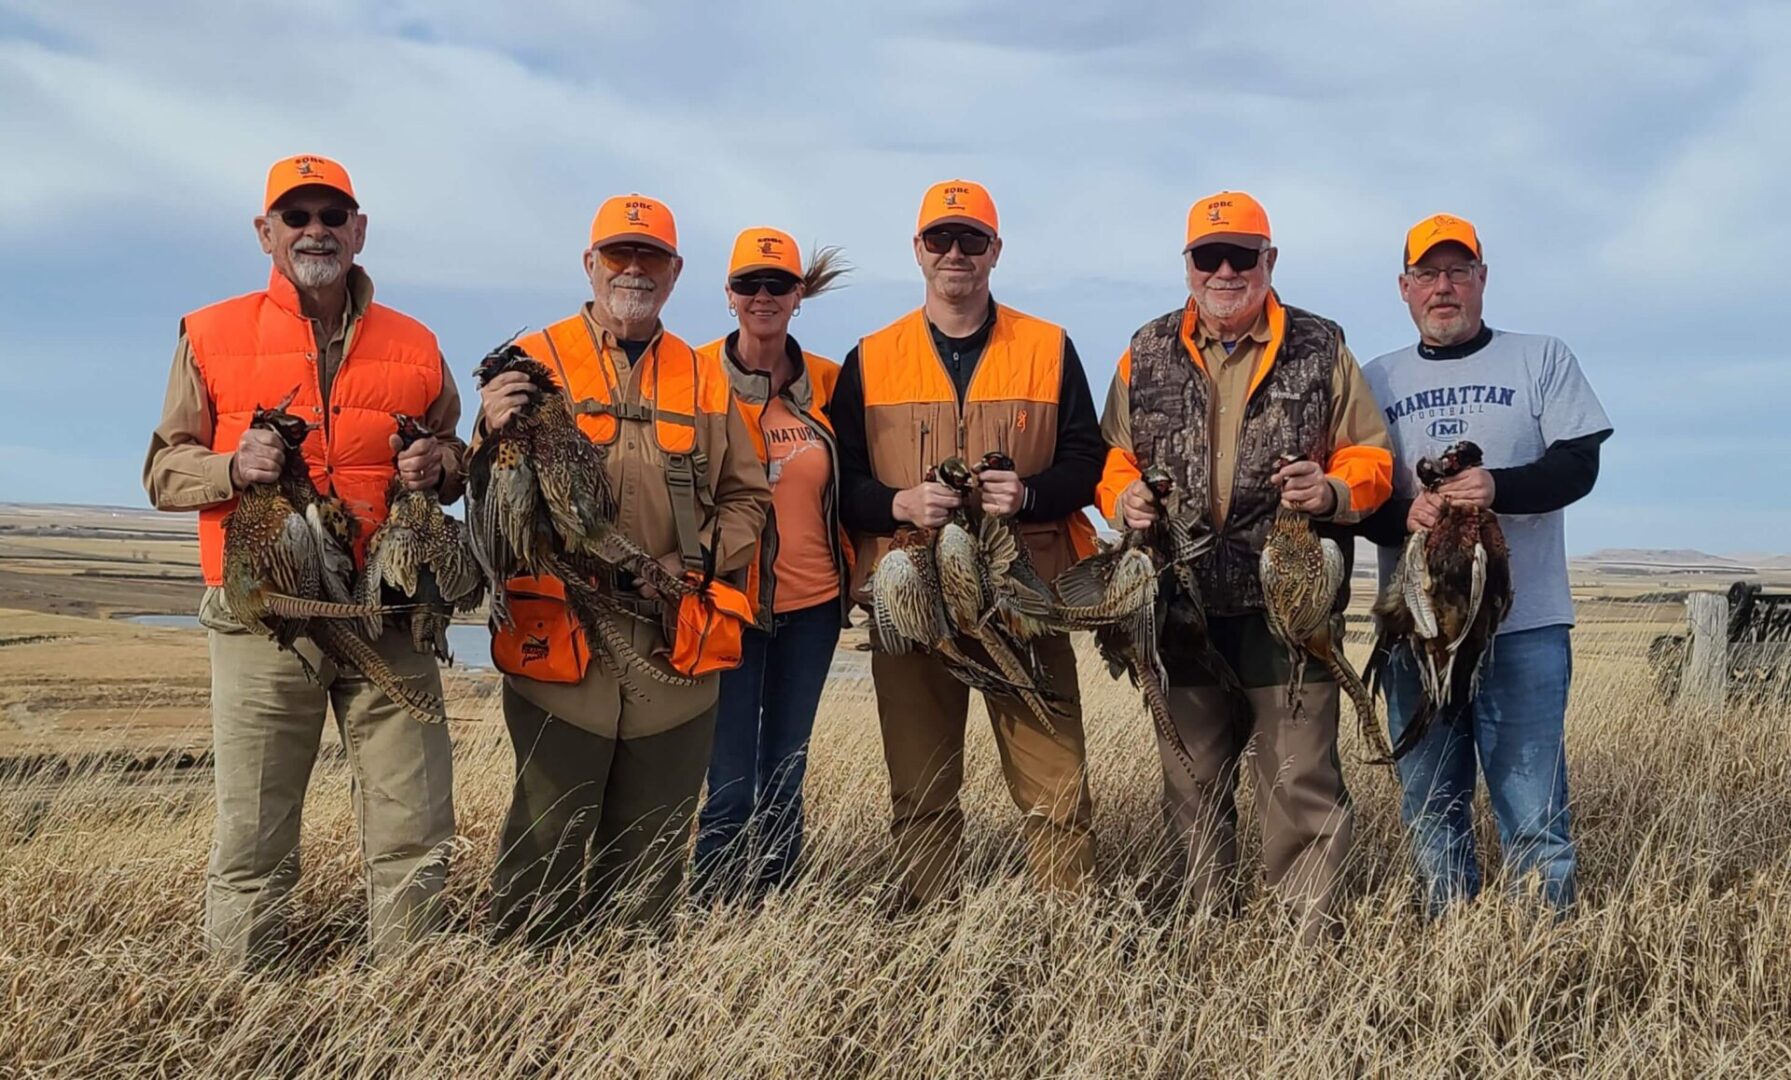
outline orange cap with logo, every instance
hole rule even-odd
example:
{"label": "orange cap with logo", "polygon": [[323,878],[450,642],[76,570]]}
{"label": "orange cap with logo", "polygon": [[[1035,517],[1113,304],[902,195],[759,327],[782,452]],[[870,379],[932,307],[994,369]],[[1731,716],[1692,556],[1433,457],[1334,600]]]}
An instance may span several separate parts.
{"label": "orange cap with logo", "polygon": [[264,213],[271,210],[279,200],[298,188],[315,185],[332,188],[347,196],[358,207],[348,173],[338,162],[318,155],[302,154],[277,161],[269,170],[264,203]]}
{"label": "orange cap with logo", "polygon": [[728,267],[728,276],[732,278],[751,271],[768,269],[784,271],[798,278],[804,276],[800,251],[796,242],[788,233],[769,227],[755,227],[742,231],[736,239]]}
{"label": "orange cap with logo", "polygon": [[624,242],[642,243],[660,248],[672,254],[677,254],[677,232],[674,218],[670,210],[657,200],[635,193],[611,197],[601,205],[593,219],[589,247],[600,247],[611,243]]}
{"label": "orange cap with logo", "polygon": [[1404,265],[1410,267],[1437,245],[1448,242],[1458,243],[1469,250],[1477,260],[1483,258],[1481,245],[1474,226],[1464,219],[1448,214],[1435,214],[1414,225],[1407,233],[1404,250]]}
{"label": "orange cap with logo", "polygon": [[1259,202],[1245,192],[1222,191],[1195,202],[1189,210],[1185,251],[1203,243],[1222,242],[1265,248],[1272,242],[1268,216]]}
{"label": "orange cap with logo", "polygon": [[994,236],[999,235],[997,210],[991,196],[981,184],[961,179],[954,179],[938,183],[929,188],[923,199],[918,217],[917,234],[940,224],[959,223],[972,225]]}

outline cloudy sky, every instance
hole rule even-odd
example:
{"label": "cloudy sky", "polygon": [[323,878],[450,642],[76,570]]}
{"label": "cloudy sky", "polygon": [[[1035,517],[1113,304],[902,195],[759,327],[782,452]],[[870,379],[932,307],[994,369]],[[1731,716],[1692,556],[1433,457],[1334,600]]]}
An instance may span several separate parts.
{"label": "cloudy sky", "polygon": [[1616,424],[1598,491],[1570,515],[1569,548],[1692,546],[1715,552],[1791,551],[1791,501],[1774,465],[1791,447],[1785,424],[1791,372],[1781,343],[1791,143],[1791,6],[1778,3],[1292,3],[1255,5],[1000,3],[694,3],[263,2],[0,0],[0,372],[0,499],[142,504],[140,460],[160,405],[179,315],[205,303],[262,286],[268,266],[250,231],[268,163],[292,152],[326,153],[349,166],[372,225],[364,262],[385,301],[429,322],[463,381],[482,352],[514,332],[570,313],[587,294],[578,259],[594,206],[608,194],[641,190],[676,210],[688,263],[666,322],[694,342],[729,328],[721,290],[727,246],[740,227],[773,223],[808,243],[841,244],[858,267],[853,287],[810,304],[794,328],[806,348],[836,356],[920,299],[909,243],[917,197],[934,180],[965,175],[993,189],[1007,240],[996,295],[1069,327],[1101,396],[1131,329],[1180,302],[1180,236],[1191,200],[1222,187],[1251,191],[1269,208],[1281,253],[1276,283],[1285,299],[1339,319],[1363,360],[1414,338],[1394,283],[1403,228],[1439,209],[1474,219],[1488,247],[1490,323],[1560,336],[1573,347]]}

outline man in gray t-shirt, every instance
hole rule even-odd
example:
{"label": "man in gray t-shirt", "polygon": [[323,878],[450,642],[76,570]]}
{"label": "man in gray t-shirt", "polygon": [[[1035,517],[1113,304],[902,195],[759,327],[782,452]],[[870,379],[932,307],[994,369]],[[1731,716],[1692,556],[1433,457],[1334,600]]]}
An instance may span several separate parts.
{"label": "man in gray t-shirt", "polygon": [[[1486,778],[1512,880],[1538,870],[1549,902],[1565,909],[1575,895],[1575,850],[1570,836],[1563,729],[1571,672],[1570,630],[1574,617],[1568,580],[1563,526],[1564,508],[1592,490],[1601,446],[1612,426],[1568,347],[1557,338],[1493,330],[1481,318],[1487,272],[1476,230],[1461,218],[1438,214],[1414,226],[1407,236],[1400,289],[1421,336],[1418,344],[1375,358],[1363,370],[1386,419],[1395,458],[1393,499],[1360,529],[1380,546],[1380,573],[1384,587],[1409,531],[1434,525],[1443,500],[1489,508],[1498,514],[1510,551],[1514,605],[1502,625],[1474,698],[1444,714],[1399,764],[1403,810],[1432,913],[1479,892],[1480,882],[1471,819],[1477,759]],[[1400,646],[1387,669],[1389,725],[1396,740],[1417,711],[1421,693],[1410,653]],[[1414,466],[1466,438],[1484,450],[1485,467],[1465,470],[1432,493],[1421,490]]]}

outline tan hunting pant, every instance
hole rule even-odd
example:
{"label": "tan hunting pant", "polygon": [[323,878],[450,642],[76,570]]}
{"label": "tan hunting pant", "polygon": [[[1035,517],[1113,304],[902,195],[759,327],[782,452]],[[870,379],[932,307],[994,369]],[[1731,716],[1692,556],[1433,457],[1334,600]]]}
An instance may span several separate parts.
{"label": "tan hunting pant", "polygon": [[[873,653],[872,668],[892,800],[892,831],[905,894],[914,901],[928,902],[956,888],[964,820],[959,798],[964,776],[963,758],[970,690],[934,656],[917,653],[898,655]],[[1052,635],[1035,643],[1055,690],[1069,698],[1066,719],[1052,721],[1059,737],[1049,736],[1026,706],[1010,698],[984,696],[1010,796],[1023,814],[1029,872],[1040,888],[1081,888],[1093,871],[1092,801],[1086,777],[1086,752],[1074,652],[1067,635]]]}
{"label": "tan hunting pant", "polygon": [[[321,739],[326,707],[334,714],[350,768],[375,959],[437,927],[454,826],[450,740],[445,725],[417,722],[358,672],[338,670],[306,642],[298,646],[318,672],[321,684],[306,677],[297,658],[265,637],[242,629],[225,609],[218,589],[208,589],[200,616],[210,633],[216,824],[207,877],[205,935],[209,951],[238,968],[265,961],[284,944],[284,906],[299,877],[301,812]],[[441,693],[436,659],[414,652],[407,634],[389,628],[375,646],[395,671],[429,693]]]}
{"label": "tan hunting pant", "polygon": [[1339,689],[1322,663],[1312,659],[1299,692],[1298,719],[1288,700],[1289,659],[1260,614],[1209,620],[1214,644],[1244,684],[1247,706],[1221,690],[1211,677],[1165,644],[1164,657],[1170,680],[1168,698],[1172,719],[1195,766],[1192,777],[1159,733],[1158,740],[1164,778],[1164,809],[1170,833],[1185,845],[1189,888],[1196,902],[1227,907],[1234,898],[1238,857],[1236,785],[1246,763],[1254,782],[1267,886],[1290,905],[1307,942],[1334,930],[1340,876],[1353,834],[1353,814],[1337,751]]}

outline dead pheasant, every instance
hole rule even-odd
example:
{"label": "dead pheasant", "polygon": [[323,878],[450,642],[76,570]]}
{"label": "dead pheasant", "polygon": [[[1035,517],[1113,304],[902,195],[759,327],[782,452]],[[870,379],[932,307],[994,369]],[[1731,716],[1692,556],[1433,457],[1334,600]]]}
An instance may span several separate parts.
{"label": "dead pheasant", "polygon": [[[1395,645],[1404,642],[1411,651],[1420,679],[1422,701],[1391,751],[1395,758],[1405,755],[1420,740],[1438,714],[1471,701],[1492,650],[1497,629],[1511,608],[1512,590],[1507,546],[1496,513],[1446,501],[1433,528],[1412,532],[1395,570],[1374,608],[1379,630],[1367,671],[1371,684],[1379,684]],[[1421,459],[1416,469],[1426,489],[1434,491],[1441,481],[1467,468],[1480,466],[1484,455],[1476,444],[1463,440],[1434,460]]]}
{"label": "dead pheasant", "polygon": [[935,560],[936,538],[933,530],[906,528],[897,532],[892,548],[879,560],[871,580],[872,610],[876,649],[897,656],[919,649],[937,655],[951,674],[972,689],[1022,700],[1054,735],[1051,719],[1062,716],[1053,706],[1062,696],[1036,685],[1028,675],[1017,681],[967,653],[946,608],[943,585]]}
{"label": "dead pheasant", "polygon": [[938,480],[958,494],[964,502],[935,534],[933,557],[944,608],[954,634],[965,644],[974,643],[1007,682],[1024,688],[1019,696],[1049,733],[1057,734],[1052,720],[1064,718],[1062,711],[1052,708],[1040,691],[1051,691],[1048,676],[1037,661],[1029,641],[1049,629],[1025,609],[1030,605],[1023,594],[1036,596],[1041,616],[1049,604],[1048,588],[1034,576],[1011,524],[984,513],[973,523],[968,505],[975,472],[959,457],[950,457],[933,470]]}
{"label": "dead pheasant", "polygon": [[[1096,643],[1114,678],[1124,671],[1141,691],[1156,730],[1190,776],[1196,775],[1195,765],[1174,724],[1167,700],[1168,678],[1159,651],[1167,598],[1160,596],[1159,581],[1164,558],[1154,542],[1163,531],[1160,525],[1145,530],[1127,529],[1118,543],[1103,543],[1100,550],[1061,573],[1051,585],[1061,604],[1056,615],[1067,627],[1093,630]],[[1168,471],[1158,466],[1147,472],[1145,481],[1161,505],[1174,486]]]}
{"label": "dead pheasant", "polygon": [[[393,608],[351,602],[352,546],[357,521],[336,499],[320,497],[311,481],[301,448],[311,429],[305,422],[285,411],[297,392],[296,388],[277,407],[254,410],[250,427],[274,432],[281,439],[285,452],[281,475],[277,482],[249,485],[225,523],[223,592],[226,604],[240,624],[271,636],[283,648],[291,649],[300,637],[310,638],[333,662],[359,671],[415,717],[431,722],[446,719],[441,699],[408,686],[351,625],[357,622],[374,625]],[[314,680],[317,674],[300,654],[300,662]]]}
{"label": "dead pheasant", "polygon": [[[447,514],[434,492],[408,490],[395,472],[389,488],[387,517],[370,539],[359,591],[362,604],[375,605],[383,596],[415,605],[392,617],[408,628],[415,651],[452,663],[445,634],[455,612],[470,612],[482,602],[486,585],[461,522]],[[433,434],[410,416],[394,415],[402,450]]]}
{"label": "dead pheasant", "polygon": [[497,622],[509,624],[504,583],[518,574],[554,576],[566,584],[568,601],[608,666],[629,688],[628,670],[668,684],[689,685],[695,681],[650,662],[632,647],[632,638],[615,624],[637,618],[615,598],[615,580],[619,570],[655,587],[666,604],[674,604],[694,587],[666,569],[615,526],[616,504],[608,483],[605,449],[586,438],[577,426],[565,396],[547,367],[509,342],[486,356],[474,373],[481,386],[508,370],[523,372],[534,387],[530,400],[501,428],[488,434],[471,456],[468,468],[468,531],[478,563],[493,586],[491,610]]}
{"label": "dead pheasant", "polygon": [[[1384,764],[1392,760],[1390,747],[1376,717],[1371,697],[1345,656],[1342,618],[1332,610],[1347,575],[1342,551],[1334,540],[1317,536],[1307,514],[1283,507],[1278,510],[1260,556],[1259,573],[1270,631],[1288,650],[1291,667],[1287,698],[1296,711],[1301,707],[1299,693],[1309,656],[1322,661],[1355,706],[1365,743],[1375,749],[1371,763]],[[1278,464],[1285,465],[1301,458],[1283,456]]]}

